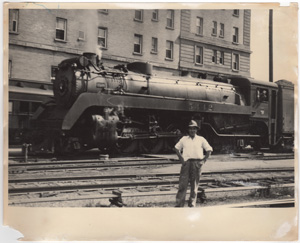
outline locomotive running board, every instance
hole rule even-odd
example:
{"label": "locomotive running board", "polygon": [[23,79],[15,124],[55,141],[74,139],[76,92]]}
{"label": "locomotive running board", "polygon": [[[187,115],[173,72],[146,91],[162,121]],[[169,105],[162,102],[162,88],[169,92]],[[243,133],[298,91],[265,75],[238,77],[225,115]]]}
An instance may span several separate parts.
{"label": "locomotive running board", "polygon": [[173,111],[183,111],[198,112],[232,114],[247,115],[251,115],[251,106],[241,106],[232,104],[203,101],[197,101],[178,98],[175,98],[155,96],[127,94],[119,95],[99,93],[82,93],[67,113],[63,121],[62,126],[62,130],[70,130],[79,118],[87,108],[94,106],[122,108],[147,109]]}

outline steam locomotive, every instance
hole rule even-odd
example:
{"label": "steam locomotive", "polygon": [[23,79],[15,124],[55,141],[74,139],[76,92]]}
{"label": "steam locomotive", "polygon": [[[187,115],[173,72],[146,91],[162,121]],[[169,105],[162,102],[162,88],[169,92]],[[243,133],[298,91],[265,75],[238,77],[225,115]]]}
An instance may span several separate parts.
{"label": "steam locomotive", "polygon": [[32,145],[32,152],[52,152],[64,154],[96,148],[107,151],[115,151],[124,153],[143,152],[159,153],[170,149],[183,134],[190,119],[196,120],[200,128],[200,134],[206,137],[216,150],[232,147],[244,147],[250,145],[255,148],[293,146],[294,136],[294,88],[292,83],[281,79],[275,83],[264,82],[240,76],[234,76],[214,81],[181,76],[159,77],[152,75],[152,65],[145,62],[135,62],[110,68],[103,67],[97,55],[92,53],[85,53],[80,56],[62,61],[59,65],[57,74],[53,84],[54,97],[41,105],[34,114],[31,121],[31,130],[27,139]]}

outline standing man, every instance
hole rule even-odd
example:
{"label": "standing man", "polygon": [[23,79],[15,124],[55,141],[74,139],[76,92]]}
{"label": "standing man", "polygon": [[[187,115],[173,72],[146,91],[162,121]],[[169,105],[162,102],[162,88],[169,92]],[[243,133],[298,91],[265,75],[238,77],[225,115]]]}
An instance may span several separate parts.
{"label": "standing man", "polygon": [[[175,150],[178,157],[182,165],[180,173],[179,185],[179,189],[176,198],[176,207],[184,207],[187,188],[190,180],[191,189],[188,207],[195,207],[196,205],[198,187],[200,179],[201,172],[202,166],[207,160],[211,154],[213,150],[205,138],[197,135],[197,131],[199,128],[197,124],[194,120],[191,120],[189,124],[188,131],[189,136],[183,136],[180,140],[175,146]],[[203,148],[206,152],[206,156],[203,155]]]}

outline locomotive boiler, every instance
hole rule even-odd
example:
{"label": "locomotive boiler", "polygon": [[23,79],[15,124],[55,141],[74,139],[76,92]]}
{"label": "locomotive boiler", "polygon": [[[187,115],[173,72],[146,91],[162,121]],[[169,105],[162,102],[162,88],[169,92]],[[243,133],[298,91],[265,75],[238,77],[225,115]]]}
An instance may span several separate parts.
{"label": "locomotive boiler", "polygon": [[152,74],[152,64],[144,62],[135,62],[110,68],[104,67],[97,56],[92,53],[85,53],[80,56],[62,61],[59,65],[57,74],[53,84],[54,98],[43,104],[35,113],[31,123],[33,129],[29,139],[34,151],[65,153],[96,148],[102,150],[124,152],[150,152],[155,153],[167,150],[173,147],[175,142],[184,134],[187,123],[190,119],[196,120],[201,129],[200,131],[216,149],[239,146],[270,147],[293,141],[293,118],[283,119],[284,113],[282,107],[287,103],[293,106],[293,96],[282,98],[287,91],[291,95],[293,91],[293,85],[286,81],[277,84],[265,82],[239,76],[229,77],[222,82],[178,76],[164,77],[158,77]]}

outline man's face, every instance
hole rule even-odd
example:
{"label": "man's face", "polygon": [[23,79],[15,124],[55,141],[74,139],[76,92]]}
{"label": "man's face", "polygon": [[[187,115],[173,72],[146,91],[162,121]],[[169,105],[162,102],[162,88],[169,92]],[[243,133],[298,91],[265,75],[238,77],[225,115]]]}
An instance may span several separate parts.
{"label": "man's face", "polygon": [[189,136],[194,137],[195,136],[197,132],[197,128],[195,127],[189,127],[188,130]]}

